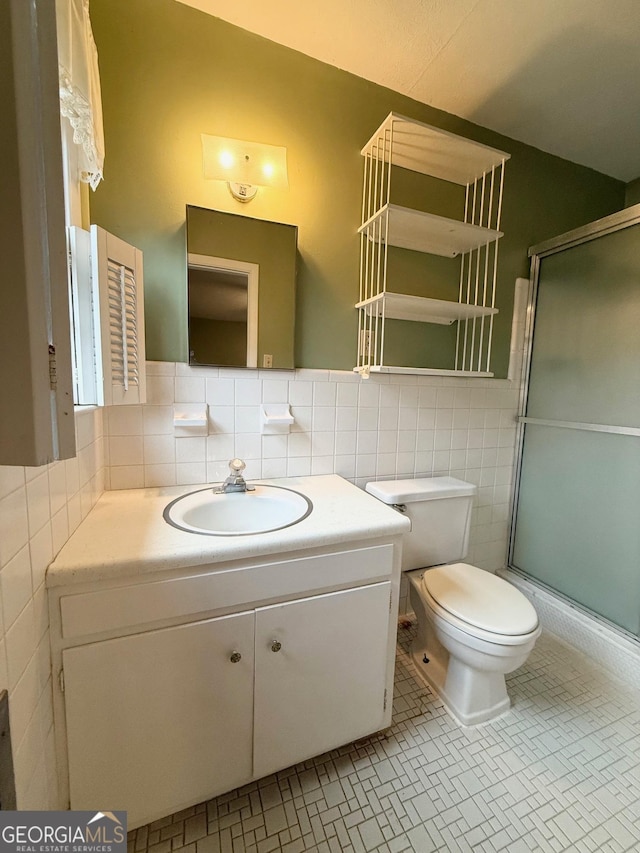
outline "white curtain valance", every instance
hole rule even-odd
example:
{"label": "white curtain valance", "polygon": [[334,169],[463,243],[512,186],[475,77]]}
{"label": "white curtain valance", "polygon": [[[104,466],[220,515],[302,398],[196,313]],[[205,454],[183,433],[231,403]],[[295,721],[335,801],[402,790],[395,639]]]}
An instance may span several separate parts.
{"label": "white curtain valance", "polygon": [[104,140],[100,83],[97,51],[92,32],[89,14],[89,0],[56,0],[56,11],[58,35],[58,53],[61,114],[69,120],[73,129],[73,142],[78,145],[80,179],[95,189],[103,177],[104,153]]}

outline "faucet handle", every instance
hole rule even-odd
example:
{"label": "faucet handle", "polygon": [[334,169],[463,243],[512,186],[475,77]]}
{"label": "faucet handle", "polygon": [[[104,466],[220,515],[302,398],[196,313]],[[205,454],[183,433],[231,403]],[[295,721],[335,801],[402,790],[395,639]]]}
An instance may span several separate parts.
{"label": "faucet handle", "polygon": [[235,458],[229,461],[229,466],[230,470],[233,474],[240,475],[242,471],[246,469],[246,463],[242,460],[238,458]]}

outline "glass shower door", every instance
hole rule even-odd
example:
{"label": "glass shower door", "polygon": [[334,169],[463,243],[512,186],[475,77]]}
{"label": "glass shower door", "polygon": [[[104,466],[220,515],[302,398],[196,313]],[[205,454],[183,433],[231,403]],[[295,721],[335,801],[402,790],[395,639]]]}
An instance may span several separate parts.
{"label": "glass shower door", "polygon": [[558,240],[554,246],[533,256],[537,282],[533,340],[526,405],[523,418],[523,435],[511,549],[511,566],[632,634],[640,637],[640,223],[640,212],[636,208],[635,220],[629,211],[614,216]]}

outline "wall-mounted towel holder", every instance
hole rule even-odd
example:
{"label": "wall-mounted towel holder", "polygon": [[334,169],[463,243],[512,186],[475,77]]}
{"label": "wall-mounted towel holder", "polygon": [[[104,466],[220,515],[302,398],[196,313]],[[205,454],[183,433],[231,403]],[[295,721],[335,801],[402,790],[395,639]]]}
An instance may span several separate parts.
{"label": "wall-mounted towel holder", "polygon": [[291,424],[294,423],[294,418],[290,411],[289,405],[285,403],[279,404],[263,404],[261,407],[261,430],[262,434],[285,434],[289,433]]}
{"label": "wall-mounted towel holder", "polygon": [[176,437],[199,436],[208,436],[208,405],[205,403],[182,403],[174,405],[174,434]]}

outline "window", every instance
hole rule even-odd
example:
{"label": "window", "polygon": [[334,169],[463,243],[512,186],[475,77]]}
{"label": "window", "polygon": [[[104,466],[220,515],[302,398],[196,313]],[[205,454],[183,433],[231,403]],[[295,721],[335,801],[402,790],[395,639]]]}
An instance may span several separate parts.
{"label": "window", "polygon": [[88,183],[94,190],[102,179],[104,148],[97,53],[91,30],[88,3],[84,0],[56,0],[58,47],[60,104],[67,237],[67,250],[72,347],[74,402],[78,405],[106,405],[143,402],[145,389],[142,257],[140,251],[93,225],[90,232],[82,228],[83,219],[88,219],[88,200],[81,188]]}

